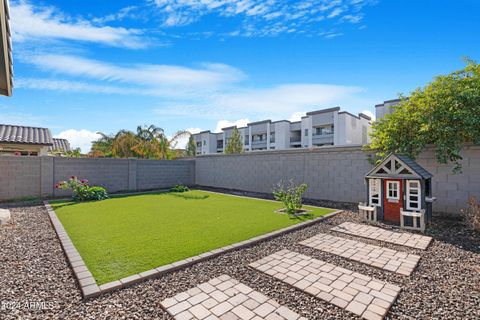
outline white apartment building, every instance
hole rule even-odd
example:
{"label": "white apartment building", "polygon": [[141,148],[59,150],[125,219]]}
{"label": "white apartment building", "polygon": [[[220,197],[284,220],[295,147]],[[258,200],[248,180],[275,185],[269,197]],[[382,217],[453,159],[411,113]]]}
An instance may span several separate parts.
{"label": "white apartment building", "polygon": [[391,114],[393,111],[392,106],[396,106],[402,100],[398,99],[392,99],[394,100],[389,100],[385,101],[381,104],[379,104],[375,105],[376,119],[380,119],[384,117],[387,114]]}
{"label": "white apartment building", "polygon": [[[245,151],[268,150],[280,149],[321,147],[331,145],[341,145],[364,144],[369,143],[369,135],[371,118],[361,113],[357,116],[344,111],[340,111],[339,107],[308,112],[299,122],[292,122],[285,120],[276,121],[266,120],[250,123],[245,127],[238,128]],[[205,131],[194,135],[197,147],[197,154],[222,153],[229,140],[235,127],[223,128],[221,133],[213,133]]]}

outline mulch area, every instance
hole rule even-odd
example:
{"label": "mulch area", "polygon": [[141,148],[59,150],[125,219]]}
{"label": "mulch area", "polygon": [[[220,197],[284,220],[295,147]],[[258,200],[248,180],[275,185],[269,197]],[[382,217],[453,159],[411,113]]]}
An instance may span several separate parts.
{"label": "mulch area", "polygon": [[[422,260],[410,278],[381,270],[313,249],[299,245],[298,242],[321,232],[354,239],[354,237],[336,234],[328,230],[333,226],[348,221],[359,221],[358,215],[353,211],[352,204],[330,203],[331,207],[348,209],[341,214],[301,230],[243,249],[228,253],[177,272],[83,302],[71,270],[67,263],[43,205],[13,204],[8,205],[12,212],[12,224],[0,227],[0,319],[171,319],[159,306],[162,300],[222,274],[226,274],[263,293],[309,319],[356,319],[352,314],[308,295],[266,275],[247,267],[249,263],[282,249],[287,249],[308,255],[400,286],[402,291],[386,318],[391,319],[480,319],[480,234],[466,230],[460,222],[435,218],[426,235],[434,236],[434,241],[426,251],[409,249],[404,247],[357,238],[357,240],[420,255]],[[311,204],[327,206],[323,201]],[[33,308],[26,308],[26,303],[30,303]]]}

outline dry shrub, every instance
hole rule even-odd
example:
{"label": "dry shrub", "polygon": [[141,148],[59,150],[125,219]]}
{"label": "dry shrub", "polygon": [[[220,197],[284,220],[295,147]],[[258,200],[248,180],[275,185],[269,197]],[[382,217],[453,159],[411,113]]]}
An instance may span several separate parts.
{"label": "dry shrub", "polygon": [[480,204],[474,196],[470,197],[467,203],[469,204],[468,208],[462,210],[462,214],[466,223],[467,227],[473,230],[480,231]]}

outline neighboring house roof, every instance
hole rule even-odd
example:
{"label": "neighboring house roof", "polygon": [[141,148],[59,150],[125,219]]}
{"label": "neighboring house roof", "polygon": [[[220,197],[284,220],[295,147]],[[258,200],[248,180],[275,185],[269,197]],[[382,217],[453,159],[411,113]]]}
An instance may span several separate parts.
{"label": "neighboring house roof", "polygon": [[400,154],[390,154],[379,164],[364,176],[367,178],[384,178],[388,177],[393,178],[417,178],[428,179],[432,177],[432,174],[431,174],[408,156]]}
{"label": "neighboring house roof", "polygon": [[9,7],[8,0],[0,0],[0,95],[10,96],[12,95],[13,79],[13,69],[12,56],[11,35],[9,23]]}
{"label": "neighboring house roof", "polygon": [[71,149],[69,141],[66,139],[57,138],[53,138],[53,145],[49,147],[49,151],[62,151],[67,152],[71,151]]}
{"label": "neighboring house roof", "polygon": [[52,136],[50,130],[46,128],[32,127],[21,126],[11,125],[6,125],[0,124],[0,143],[13,143],[28,144],[49,145],[53,145],[53,141]]}

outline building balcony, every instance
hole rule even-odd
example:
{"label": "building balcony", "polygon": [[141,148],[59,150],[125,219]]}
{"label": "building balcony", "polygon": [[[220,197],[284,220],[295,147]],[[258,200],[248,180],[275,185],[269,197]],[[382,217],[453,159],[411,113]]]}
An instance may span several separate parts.
{"label": "building balcony", "polygon": [[267,141],[263,140],[261,141],[252,141],[252,149],[266,148],[267,146]]}
{"label": "building balcony", "polygon": [[292,143],[297,142],[301,142],[301,136],[293,136],[295,137],[290,137],[290,142]]}
{"label": "building balcony", "polygon": [[316,145],[321,144],[330,144],[334,142],[334,135],[333,133],[331,134],[313,135],[312,138],[312,144]]}

